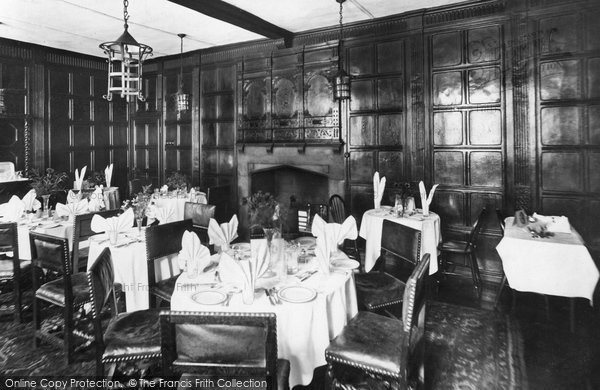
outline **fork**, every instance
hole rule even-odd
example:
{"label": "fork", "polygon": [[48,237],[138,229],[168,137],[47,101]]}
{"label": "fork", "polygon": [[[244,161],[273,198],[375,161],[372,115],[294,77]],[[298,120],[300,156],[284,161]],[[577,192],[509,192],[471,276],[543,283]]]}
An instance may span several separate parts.
{"label": "fork", "polygon": [[233,294],[233,292],[231,291],[227,293],[227,297],[223,304],[223,306],[229,306],[231,298],[232,298]]}

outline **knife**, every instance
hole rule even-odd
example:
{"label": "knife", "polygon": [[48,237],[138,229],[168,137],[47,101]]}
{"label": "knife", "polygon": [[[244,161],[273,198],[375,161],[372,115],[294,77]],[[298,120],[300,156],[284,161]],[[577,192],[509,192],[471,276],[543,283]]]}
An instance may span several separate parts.
{"label": "knife", "polygon": [[302,282],[306,280],[319,271],[315,270],[312,270],[314,271],[310,271],[304,276],[300,279],[300,282]]}
{"label": "knife", "polygon": [[277,301],[276,303],[274,296],[270,293],[269,289],[265,289],[267,288],[264,289],[266,294],[269,299],[270,303],[274,306],[277,305]]}

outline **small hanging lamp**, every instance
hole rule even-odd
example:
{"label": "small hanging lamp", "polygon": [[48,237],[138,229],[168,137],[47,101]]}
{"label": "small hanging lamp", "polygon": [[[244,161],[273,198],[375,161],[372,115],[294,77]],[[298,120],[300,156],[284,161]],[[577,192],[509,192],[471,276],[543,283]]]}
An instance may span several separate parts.
{"label": "small hanging lamp", "polygon": [[334,83],[334,100],[338,101],[345,100],[350,98],[350,78],[348,74],[344,71],[343,66],[343,3],[347,0],[336,0],[339,4],[339,30],[338,53],[338,71],[335,78]]}
{"label": "small hanging lamp", "polygon": [[177,35],[181,39],[180,62],[180,74],[179,76],[180,80],[178,90],[176,96],[177,110],[180,115],[188,110],[190,106],[190,94],[184,92],[183,85],[183,40],[186,36],[186,34],[181,33]]}
{"label": "small hanging lamp", "polygon": [[129,2],[128,0],[124,0],[124,9],[123,13],[124,25],[124,32],[117,40],[100,44],[99,46],[107,56],[108,66],[108,93],[102,97],[111,102],[114,93],[119,95],[129,101],[135,95],[139,100],[145,101],[142,90],[142,65],[145,58],[152,54],[153,49],[149,46],[137,42],[128,31],[128,22],[129,16],[127,9]]}

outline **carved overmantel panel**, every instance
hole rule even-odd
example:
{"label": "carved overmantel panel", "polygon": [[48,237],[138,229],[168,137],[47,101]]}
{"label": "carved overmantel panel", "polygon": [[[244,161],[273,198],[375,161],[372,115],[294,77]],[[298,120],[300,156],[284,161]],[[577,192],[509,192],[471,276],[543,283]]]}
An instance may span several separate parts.
{"label": "carved overmantel panel", "polygon": [[304,152],[306,146],[319,145],[332,146],[339,150],[342,144],[340,136],[338,103],[333,101],[333,79],[337,62],[337,48],[329,45],[320,45],[313,48],[274,51],[269,59],[245,59],[242,71],[238,76],[241,84],[241,117],[238,123],[238,143],[242,152],[247,145],[266,144],[270,153],[274,146],[296,146],[300,152]]}

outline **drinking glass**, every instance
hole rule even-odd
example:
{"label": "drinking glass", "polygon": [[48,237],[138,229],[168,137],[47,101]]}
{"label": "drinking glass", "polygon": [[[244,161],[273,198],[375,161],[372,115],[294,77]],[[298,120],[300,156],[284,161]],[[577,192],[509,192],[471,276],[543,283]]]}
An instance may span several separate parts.
{"label": "drinking glass", "polygon": [[47,218],[50,216],[49,199],[50,195],[42,195],[43,201],[43,217]]}

